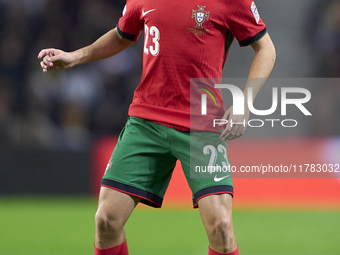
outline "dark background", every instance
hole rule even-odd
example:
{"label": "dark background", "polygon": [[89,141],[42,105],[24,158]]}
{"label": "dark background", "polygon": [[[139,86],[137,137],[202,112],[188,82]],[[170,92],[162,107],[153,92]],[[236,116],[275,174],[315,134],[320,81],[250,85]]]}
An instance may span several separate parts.
{"label": "dark background", "polygon": [[[126,120],[128,107],[132,99],[133,92],[140,79],[142,60],[143,37],[132,47],[110,59],[74,68],[66,71],[45,73],[41,71],[37,54],[43,48],[53,47],[71,51],[90,44],[107,31],[115,27],[121,14],[125,1],[121,0],[56,0],[0,0],[0,194],[88,194],[90,185],[91,149],[99,138],[118,134]],[[340,0],[325,0],[321,1],[307,0],[295,1],[291,0],[281,1],[257,0],[256,4],[274,42],[277,52],[277,61],[271,77],[278,78],[307,78],[326,77],[339,78],[340,72]],[[319,99],[312,102],[313,116],[312,123],[306,123],[303,130],[298,133],[310,136],[339,136],[340,130],[336,116],[340,109],[338,100],[340,93],[339,86],[336,79],[334,84],[326,89],[312,88]],[[234,41],[224,71],[224,77],[246,78],[254,54],[251,47],[241,48]],[[278,132],[270,132],[271,136],[292,135]],[[327,126],[317,124],[326,120]]]}

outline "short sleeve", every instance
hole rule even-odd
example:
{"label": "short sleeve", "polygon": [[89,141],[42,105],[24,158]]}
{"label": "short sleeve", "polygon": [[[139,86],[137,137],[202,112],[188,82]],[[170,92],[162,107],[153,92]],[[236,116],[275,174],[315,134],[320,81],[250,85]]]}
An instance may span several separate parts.
{"label": "short sleeve", "polygon": [[261,39],[267,32],[266,26],[262,20],[260,16],[257,8],[253,0],[231,0],[229,5],[227,22],[229,29],[239,42],[240,46],[247,46]]}
{"label": "short sleeve", "polygon": [[117,27],[118,32],[122,38],[132,41],[137,41],[143,29],[143,20],[141,19],[142,15],[141,10],[143,9],[139,7],[139,1],[133,0],[127,0],[126,4],[123,11],[123,15],[119,20]]}

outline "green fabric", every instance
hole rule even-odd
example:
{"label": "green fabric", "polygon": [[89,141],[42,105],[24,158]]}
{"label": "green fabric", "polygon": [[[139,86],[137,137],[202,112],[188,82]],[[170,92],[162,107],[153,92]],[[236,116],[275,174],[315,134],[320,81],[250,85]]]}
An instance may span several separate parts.
{"label": "green fabric", "polygon": [[196,166],[208,166],[213,156],[209,150],[204,155],[203,148],[212,146],[216,148],[217,154],[215,163],[221,166],[224,164],[230,165],[229,160],[225,160],[225,155],[223,151],[219,151],[219,146],[226,148],[226,143],[219,138],[219,134],[210,132],[182,132],[169,127],[136,117],[130,117],[119,136],[118,142],[113,152],[106,172],[102,179],[107,179],[141,189],[163,198],[169,183],[174,168],[178,158],[181,162],[183,170],[193,194],[204,188],[215,186],[226,185],[232,186],[232,181],[230,176],[218,182],[214,181],[214,176],[221,177],[231,174],[221,173],[199,173],[195,172]]}

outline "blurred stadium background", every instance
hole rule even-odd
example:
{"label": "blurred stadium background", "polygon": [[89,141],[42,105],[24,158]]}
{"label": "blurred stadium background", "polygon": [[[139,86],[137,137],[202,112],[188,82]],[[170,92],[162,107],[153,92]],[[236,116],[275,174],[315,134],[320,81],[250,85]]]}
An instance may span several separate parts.
{"label": "blurred stadium background", "polygon": [[[41,48],[53,47],[71,51],[89,44],[116,25],[125,4],[125,0],[14,0],[0,0],[0,254],[14,255],[21,254],[92,254],[94,235],[94,217],[99,181],[114,146],[117,135],[125,123],[134,88],[138,85],[141,72],[143,37],[132,47],[110,59],[78,67],[62,72],[42,73],[37,55]],[[277,49],[277,61],[271,78],[334,78],[332,84],[311,87],[314,99],[310,106],[313,111],[313,117],[292,132],[284,133],[278,129],[264,130],[258,134],[250,131],[241,140],[231,142],[228,150],[233,164],[254,164],[260,161],[275,164],[290,163],[340,163],[340,88],[339,84],[340,66],[340,0],[294,0],[279,1],[257,0],[256,3]],[[262,178],[235,178],[234,214],[236,233],[242,254],[255,255],[284,254],[327,255],[340,254],[339,234],[340,230],[340,180],[338,175],[331,178]],[[127,232],[131,254],[207,254],[207,242],[198,211],[191,209],[190,193],[178,166],[166,197],[164,209],[158,210],[138,206],[128,223]],[[243,78],[247,76],[253,55],[251,47],[242,49],[234,41],[224,71],[224,77]]]}

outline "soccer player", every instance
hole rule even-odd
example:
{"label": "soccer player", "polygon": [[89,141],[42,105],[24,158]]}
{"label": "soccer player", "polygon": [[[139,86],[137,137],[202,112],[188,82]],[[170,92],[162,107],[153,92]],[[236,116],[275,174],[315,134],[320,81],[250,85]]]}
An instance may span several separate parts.
{"label": "soccer player", "polygon": [[[95,255],[127,255],[128,251],[124,228],[125,224],[136,205],[141,202],[154,207],[160,207],[177,159],[181,161],[182,167],[193,194],[193,207],[198,207],[209,241],[209,255],[229,254],[234,255],[239,254],[232,223],[232,207],[233,185],[230,176],[210,178],[190,178],[190,157],[194,157],[202,165],[208,165],[213,152],[218,147],[218,156],[214,159],[218,165],[229,164],[226,154],[226,140],[230,140],[243,136],[245,128],[242,124],[228,125],[221,134],[204,131],[195,133],[198,137],[192,151],[190,145],[190,113],[190,78],[220,78],[229,48],[235,36],[241,46],[251,45],[256,53],[250,69],[249,78],[244,91],[246,97],[248,88],[252,88],[254,99],[272,70],[276,56],[274,46],[260,17],[255,4],[252,0],[197,1],[127,0],[123,13],[116,27],[104,35],[91,45],[70,53],[55,49],[43,49],[37,57],[42,58],[41,65],[43,71],[66,69],[78,65],[111,57],[129,47],[137,40],[144,29],[145,35],[142,78],[139,85],[135,91],[133,101],[129,109],[129,117],[110,160],[102,181],[96,218]],[[233,115],[232,107],[225,111],[223,106],[224,118],[238,122],[249,119],[249,110],[246,104],[245,115]],[[207,141],[214,144],[207,148]],[[192,128],[200,131],[200,126]]]}

